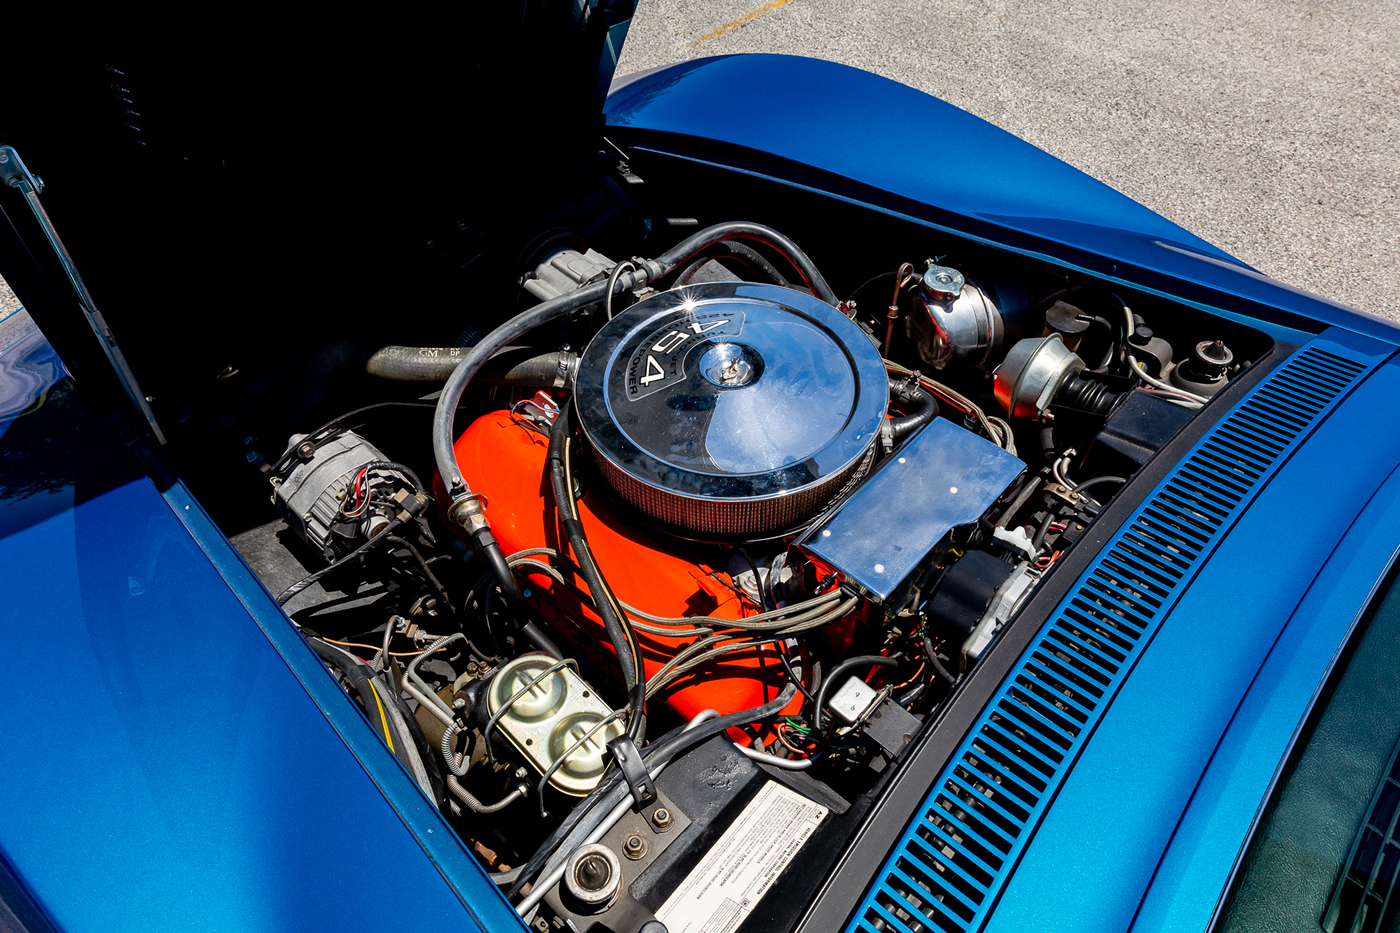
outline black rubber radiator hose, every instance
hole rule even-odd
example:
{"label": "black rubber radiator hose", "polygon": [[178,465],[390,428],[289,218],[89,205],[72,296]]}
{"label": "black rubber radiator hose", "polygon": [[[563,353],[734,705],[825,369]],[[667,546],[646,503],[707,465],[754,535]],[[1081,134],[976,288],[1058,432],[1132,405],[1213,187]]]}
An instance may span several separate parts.
{"label": "black rubber radiator hose", "polygon": [[733,240],[725,240],[714,244],[697,254],[675,279],[675,285],[685,285],[701,267],[712,260],[717,260],[728,269],[731,264],[742,265],[754,271],[770,282],[783,287],[792,287],[792,283],[770,262],[761,254],[741,241]]}
{"label": "black rubber radiator hose", "polygon": [[[470,347],[418,347],[393,345],[377,349],[366,362],[365,369],[369,375],[396,381],[440,383],[445,382],[470,351]],[[552,387],[562,385],[570,376],[577,357],[565,350],[538,354],[532,348],[507,347],[493,357],[476,377],[483,383],[536,387]]]}
{"label": "black rubber radiator hose", "polygon": [[939,407],[935,398],[919,384],[890,374],[888,378],[891,395],[909,412],[906,416],[890,419],[890,428],[896,441],[913,433],[918,429],[934,420],[938,416]]}
{"label": "black rubber radiator hose", "polygon": [[[518,605],[520,589],[501,555],[484,514],[485,507],[462,476],[453,452],[455,411],[467,386],[499,351],[517,343],[523,336],[586,305],[602,300],[608,283],[595,283],[532,307],[505,322],[468,351],[447,380],[440,395],[433,422],[433,448],[435,461],[451,500],[448,516],[465,529],[490,566],[494,569],[507,600]],[[728,222],[699,231],[656,259],[637,261],[637,267],[612,279],[614,294],[635,289],[660,278],[714,244],[728,239],[753,240],[772,248],[788,260],[814,295],[835,307],[840,301],[807,255],[787,237],[763,225],[747,222]]]}

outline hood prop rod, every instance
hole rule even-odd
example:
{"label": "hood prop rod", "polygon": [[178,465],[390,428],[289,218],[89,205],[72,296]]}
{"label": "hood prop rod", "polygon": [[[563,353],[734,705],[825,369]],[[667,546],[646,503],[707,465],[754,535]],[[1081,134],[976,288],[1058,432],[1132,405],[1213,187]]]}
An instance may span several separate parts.
{"label": "hood prop rod", "polygon": [[13,146],[0,146],[0,179],[6,186],[17,189],[22,193],[76,294],[80,307],[123,386],[159,444],[164,445],[167,441],[157,422],[146,395],[142,391],[113,334],[91,296],[83,280],[38,197],[44,186],[42,179],[28,171]]}

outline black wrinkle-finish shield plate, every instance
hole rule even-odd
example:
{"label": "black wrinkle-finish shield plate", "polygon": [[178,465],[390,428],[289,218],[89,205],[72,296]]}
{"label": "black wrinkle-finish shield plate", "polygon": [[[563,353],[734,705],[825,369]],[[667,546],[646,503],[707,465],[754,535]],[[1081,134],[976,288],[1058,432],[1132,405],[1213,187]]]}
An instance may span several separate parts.
{"label": "black wrinkle-finish shield plate", "polygon": [[[661,494],[704,500],[744,502],[810,490],[843,476],[858,466],[876,438],[888,401],[887,379],[878,351],[860,328],[832,307],[807,294],[769,284],[714,283],[669,291],[640,302],[608,323],[585,349],[575,385],[580,422],[596,454],[627,478]],[[812,515],[826,500],[813,503]]]}

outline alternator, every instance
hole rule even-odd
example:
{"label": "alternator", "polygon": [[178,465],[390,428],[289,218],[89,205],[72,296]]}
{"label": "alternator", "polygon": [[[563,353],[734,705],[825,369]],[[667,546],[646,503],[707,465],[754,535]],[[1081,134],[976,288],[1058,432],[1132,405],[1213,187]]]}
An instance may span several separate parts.
{"label": "alternator", "polygon": [[[276,482],[273,501],[292,530],[331,562],[385,529],[403,504],[414,496],[413,486],[403,474],[393,469],[366,469],[370,464],[387,461],[383,454],[367,441],[350,431],[307,450],[301,463],[280,483]],[[292,436],[291,446],[296,446],[305,436]]]}

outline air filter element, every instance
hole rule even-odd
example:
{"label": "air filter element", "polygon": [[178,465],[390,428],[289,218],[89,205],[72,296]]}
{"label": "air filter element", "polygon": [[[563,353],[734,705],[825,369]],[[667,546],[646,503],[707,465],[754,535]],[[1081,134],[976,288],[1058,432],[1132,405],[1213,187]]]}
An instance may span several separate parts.
{"label": "air filter element", "polygon": [[576,401],[582,428],[603,478],[622,499],[658,522],[686,535],[717,539],[752,538],[792,529],[815,515],[867,469],[888,400],[887,377],[878,351],[858,326],[819,299],[782,287],[744,283],[712,283],[665,292],[640,302],[605,325],[584,351],[576,380]]}

